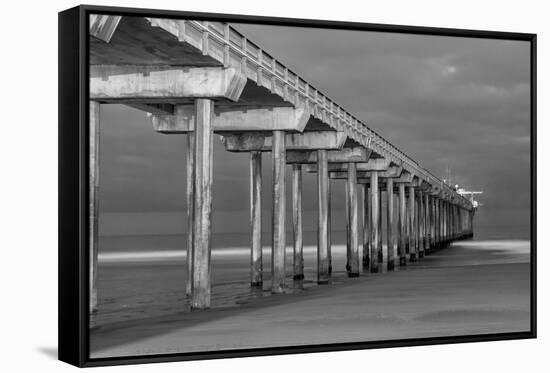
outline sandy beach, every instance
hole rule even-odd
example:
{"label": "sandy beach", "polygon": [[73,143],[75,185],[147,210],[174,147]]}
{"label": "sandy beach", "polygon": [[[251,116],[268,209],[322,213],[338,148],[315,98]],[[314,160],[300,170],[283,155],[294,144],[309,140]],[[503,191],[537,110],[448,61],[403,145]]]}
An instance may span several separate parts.
{"label": "sandy beach", "polygon": [[134,355],[312,344],[526,331],[530,328],[530,289],[529,240],[470,240],[456,243],[398,271],[375,274],[362,273],[360,278],[348,279],[345,274],[345,248],[341,245],[333,246],[333,279],[330,285],[316,285],[315,249],[312,245],[305,248],[305,281],[292,281],[290,247],[287,253],[287,294],[270,295],[270,250],[266,247],[264,251],[264,290],[251,290],[249,286],[249,257],[247,248],[214,250],[212,257],[212,308],[205,311],[190,311],[185,294],[185,257],[183,252],[172,250],[143,251],[119,253],[107,253],[100,257],[99,272],[99,311],[94,317],[90,337],[91,358]]}

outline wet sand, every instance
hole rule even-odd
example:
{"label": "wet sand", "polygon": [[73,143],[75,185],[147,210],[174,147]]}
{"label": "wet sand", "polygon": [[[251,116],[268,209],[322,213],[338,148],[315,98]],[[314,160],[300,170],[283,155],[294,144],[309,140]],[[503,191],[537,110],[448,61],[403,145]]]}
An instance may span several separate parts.
{"label": "wet sand", "polygon": [[[316,285],[315,250],[312,246],[305,249],[306,279],[300,283],[287,278],[288,292],[282,295],[271,295],[269,289],[269,250],[264,251],[264,290],[254,291],[248,286],[249,260],[246,249],[221,250],[213,252],[212,265],[213,284],[212,293],[212,309],[204,311],[190,311],[185,294],[185,259],[181,252],[171,252],[156,256],[125,255],[124,260],[115,256],[103,256],[99,266],[99,310],[93,321],[90,344],[91,358],[118,356],[312,344],[527,331],[529,327],[530,294],[529,241],[465,241],[456,243],[398,271],[371,275],[363,273],[361,278],[347,279],[343,270],[345,263],[345,249],[341,245],[333,248],[335,274],[331,285]],[[291,259],[289,250],[287,274],[291,275]]]}

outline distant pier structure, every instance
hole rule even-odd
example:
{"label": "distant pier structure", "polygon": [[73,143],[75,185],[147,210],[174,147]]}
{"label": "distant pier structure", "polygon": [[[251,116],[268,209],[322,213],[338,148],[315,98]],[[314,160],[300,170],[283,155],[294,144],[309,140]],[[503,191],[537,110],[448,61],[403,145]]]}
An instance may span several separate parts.
{"label": "distant pier structure", "polygon": [[[103,104],[124,104],[149,113],[154,130],[162,133],[185,136],[188,142],[186,189],[188,213],[187,269],[189,274],[186,290],[194,309],[209,308],[211,301],[211,214],[213,170],[213,134],[221,135],[226,151],[250,153],[250,227],[251,235],[250,286],[263,286],[261,199],[262,193],[262,152],[273,152],[271,166],[273,177],[271,209],[272,213],[271,288],[273,293],[283,293],[285,288],[285,235],[286,208],[292,208],[293,246],[293,278],[298,281],[304,277],[302,226],[302,172],[316,173],[318,209],[317,230],[317,283],[329,284],[332,272],[330,206],[331,183],[342,181],[346,187],[346,201],[331,201],[345,204],[347,213],[347,272],[349,277],[359,277],[362,270],[374,273],[398,268],[418,260],[452,241],[473,236],[474,201],[463,196],[372,130],[368,126],[226,23],[131,16],[91,15],[89,32],[90,80],[89,84],[90,198],[90,312],[97,309],[97,286],[99,157],[100,109]],[[382,199],[387,199],[387,237],[382,237]],[[292,195],[292,206],[286,206],[287,185]],[[287,166],[292,168],[291,181],[285,179]],[[382,250],[384,241],[388,250]]]}

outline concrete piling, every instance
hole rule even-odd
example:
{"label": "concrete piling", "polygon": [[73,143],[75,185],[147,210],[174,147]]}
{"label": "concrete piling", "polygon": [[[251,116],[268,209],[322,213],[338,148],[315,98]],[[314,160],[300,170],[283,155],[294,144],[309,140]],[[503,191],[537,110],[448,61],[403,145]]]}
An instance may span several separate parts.
{"label": "concrete piling", "polygon": [[387,216],[387,270],[390,271],[394,270],[395,266],[394,247],[395,240],[394,237],[394,195],[393,178],[387,178]]}
{"label": "concrete piling", "polygon": [[348,165],[348,173],[347,186],[349,193],[349,206],[350,240],[349,258],[348,260],[349,266],[348,277],[359,277],[359,248],[358,217],[358,207],[357,184],[356,165],[351,161]]}
{"label": "concrete piling", "polygon": [[186,172],[186,202],[187,212],[186,210],[187,218],[187,246],[186,248],[187,272],[186,294],[189,298],[192,294],[193,282],[193,257],[194,253],[193,246],[194,242],[193,238],[194,226],[194,210],[195,198],[194,191],[195,173],[195,168],[194,164],[195,160],[195,136],[194,132],[188,132],[187,137]]}
{"label": "concrete piling", "polygon": [[362,210],[361,208],[362,216],[362,243],[363,247],[362,256],[362,267],[364,271],[368,270],[369,266],[369,253],[370,249],[369,244],[370,237],[369,216],[368,189],[368,185],[361,183],[359,186],[361,193],[361,202]]}
{"label": "concrete piling", "polygon": [[327,224],[328,222],[327,234],[328,238],[327,239],[327,251],[329,266],[328,270],[329,274],[329,277],[332,273],[332,237],[331,233],[332,227],[331,219],[332,217],[331,210],[332,212],[331,199],[331,181],[329,177],[328,180],[327,184],[328,204],[328,210],[327,215],[328,213]]}
{"label": "concrete piling", "polygon": [[425,193],[423,199],[424,197],[424,250],[426,255],[430,255],[430,202],[430,198],[429,193]]}
{"label": "concrete piling", "polygon": [[363,253],[362,262],[364,271],[368,271],[370,266],[370,253],[371,247],[370,243],[371,239],[371,225],[370,218],[371,214],[370,209],[371,204],[370,199],[370,190],[366,184],[360,184],[362,189],[363,211]]}
{"label": "concrete piling", "polygon": [[193,242],[193,281],[191,303],[193,309],[202,309],[210,307],[211,279],[210,273],[211,267],[211,222],[213,154],[213,139],[212,120],[214,105],[214,101],[209,99],[196,99],[195,104],[196,125],[195,134],[195,181],[194,186],[195,196]]}
{"label": "concrete piling", "polygon": [[328,252],[328,234],[329,196],[329,185],[327,151],[325,150],[317,150],[317,173],[318,195],[318,225],[317,248],[317,261],[318,273],[317,280],[318,284],[328,284],[329,280],[329,265],[330,267]]}
{"label": "concrete piling", "polygon": [[410,234],[409,237],[409,247],[410,261],[414,263],[417,259],[416,243],[415,241],[416,237],[415,220],[415,191],[414,186],[409,186],[408,191],[409,189],[409,215],[408,213],[409,229]]}
{"label": "concrete piling", "polygon": [[251,286],[261,288],[263,283],[263,270],[262,247],[262,174],[262,157],[261,152],[257,151],[251,152],[250,167],[250,220],[252,234],[251,245]]}
{"label": "concrete piling", "polygon": [[406,251],[408,238],[407,235],[407,225],[406,206],[405,187],[404,183],[399,183],[399,208],[400,238],[398,247],[399,261],[400,266],[404,266],[407,264],[406,257],[407,252]]}
{"label": "concrete piling", "polygon": [[293,236],[294,240],[293,253],[293,280],[302,280],[304,277],[303,243],[302,209],[302,168],[301,164],[292,164],[292,205],[293,227]]}
{"label": "concrete piling", "polygon": [[272,293],[283,293],[285,286],[285,253],[286,249],[285,232],[285,215],[286,211],[285,182],[286,151],[285,140],[285,131],[275,130],[273,134],[272,164],[273,178],[272,222],[272,260],[271,264],[272,280]]}
{"label": "concrete piling", "polygon": [[372,171],[371,174],[371,239],[370,266],[370,273],[377,273],[379,270],[379,263],[378,258],[380,249],[379,245],[380,241],[379,220],[380,212],[379,214],[380,206],[379,190],[378,179],[378,171]]}
{"label": "concrete piling", "polygon": [[[382,235],[382,203],[383,197],[382,199],[383,192],[379,188],[378,197],[378,245],[377,243],[378,249],[378,262],[381,268],[383,261],[384,255]],[[379,271],[383,270],[379,267]],[[379,181],[379,185],[380,187],[380,183]],[[379,180],[380,182],[380,177]]]}
{"label": "concrete piling", "polygon": [[425,230],[424,224],[425,226],[425,217],[424,200],[423,195],[421,189],[418,192],[418,224],[417,222],[418,228],[418,248],[419,258],[423,258],[425,250],[424,243]]}
{"label": "concrete piling", "polygon": [[350,205],[349,207],[350,195],[349,185],[346,181],[345,186],[345,212],[346,234],[346,272],[350,273],[349,272],[351,267],[350,261],[351,253],[351,241],[350,218]]}

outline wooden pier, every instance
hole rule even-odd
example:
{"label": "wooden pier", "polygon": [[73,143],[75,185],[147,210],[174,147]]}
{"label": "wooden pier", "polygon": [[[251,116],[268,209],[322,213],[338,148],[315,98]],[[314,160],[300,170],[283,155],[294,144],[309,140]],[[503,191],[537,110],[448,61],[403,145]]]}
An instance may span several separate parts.
{"label": "wooden pier", "polygon": [[[90,311],[97,309],[96,283],[98,244],[97,227],[98,215],[100,106],[104,104],[124,104],[149,113],[152,130],[169,135],[187,136],[187,214],[188,218],[187,265],[189,276],[186,290],[194,309],[210,308],[211,272],[211,225],[214,134],[219,135],[227,152],[250,152],[250,283],[254,288],[263,286],[262,239],[262,152],[272,152],[273,185],[267,192],[272,194],[271,292],[284,294],[288,280],[285,271],[286,168],[292,167],[292,183],[293,271],[292,278],[296,281],[304,279],[302,216],[302,172],[316,172],[318,209],[317,234],[317,284],[330,284],[332,268],[331,247],[331,204],[345,204],[347,225],[347,275],[356,278],[366,271],[373,273],[393,270],[419,260],[450,243],[473,235],[474,204],[424,168],[339,105],[229,25],[217,22],[97,15],[90,18],[90,202]],[[331,184],[343,179],[346,186],[346,201],[331,199]],[[382,200],[386,202],[386,237],[382,237]]]}

